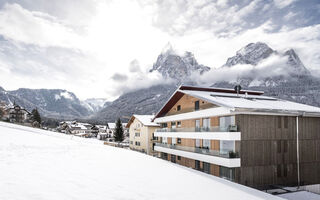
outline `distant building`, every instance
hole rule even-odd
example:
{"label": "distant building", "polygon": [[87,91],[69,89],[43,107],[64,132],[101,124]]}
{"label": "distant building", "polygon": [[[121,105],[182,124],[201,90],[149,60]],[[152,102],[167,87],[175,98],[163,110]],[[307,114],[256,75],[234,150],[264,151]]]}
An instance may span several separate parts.
{"label": "distant building", "polygon": [[98,130],[93,129],[94,126],[90,124],[86,123],[82,123],[75,121],[65,121],[59,123],[59,127],[57,129],[61,132],[68,134],[72,134],[77,136],[86,137],[93,137],[97,135],[98,134]]}
{"label": "distant building", "polygon": [[153,145],[155,141],[154,133],[155,129],[160,127],[159,124],[152,122],[152,120],[154,116],[152,115],[133,115],[130,119],[126,127],[127,128],[129,129],[129,139],[130,143],[129,145],[130,149],[140,151],[146,153],[150,155],[154,155],[155,154]]}
{"label": "distant building", "polygon": [[31,118],[32,114],[30,112],[23,108],[18,105],[14,104],[13,106],[9,107],[6,108],[4,114],[3,118],[6,120],[7,120],[14,123],[28,123]]}
{"label": "distant building", "polygon": [[320,108],[278,99],[272,97],[262,96],[263,92],[240,90],[239,93],[232,89],[180,86],[177,90],[155,116],[154,122],[159,123],[162,128],[155,130],[154,135],[162,141],[156,144],[154,150],[158,152],[158,156],[167,160],[248,186],[263,189],[273,185],[280,185],[291,186],[313,184],[320,184]]}

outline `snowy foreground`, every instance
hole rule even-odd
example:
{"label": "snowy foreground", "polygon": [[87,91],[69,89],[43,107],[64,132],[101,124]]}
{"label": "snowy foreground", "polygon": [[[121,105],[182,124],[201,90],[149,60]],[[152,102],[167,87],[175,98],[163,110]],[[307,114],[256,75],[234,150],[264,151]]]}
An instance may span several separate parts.
{"label": "snowy foreground", "polygon": [[161,199],[214,199],[257,200],[262,199],[275,200],[281,198],[199,172],[156,158],[132,151],[103,145],[101,141],[74,137],[67,135],[0,122],[0,200],[29,199],[50,199],[54,200],[73,199],[97,200],[102,199],[126,199],[137,200],[144,199],[148,200]]}

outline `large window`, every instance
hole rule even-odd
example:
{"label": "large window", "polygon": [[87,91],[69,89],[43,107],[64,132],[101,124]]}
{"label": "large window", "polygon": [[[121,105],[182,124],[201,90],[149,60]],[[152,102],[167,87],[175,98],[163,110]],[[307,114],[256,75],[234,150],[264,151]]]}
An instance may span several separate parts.
{"label": "large window", "polygon": [[235,152],[235,141],[220,140],[220,153],[223,154],[229,154],[229,152]]}
{"label": "large window", "polygon": [[203,128],[205,131],[209,131],[210,129],[210,118],[204,118],[203,121]]}
{"label": "large window", "polygon": [[162,142],[163,144],[167,144],[168,142],[167,137],[162,137]]}
{"label": "large window", "polygon": [[235,178],[235,169],[233,168],[229,168],[221,166],[220,167],[220,171],[219,169],[220,175],[220,177],[223,178],[230,180],[232,180],[232,182]]}
{"label": "large window", "polygon": [[224,117],[220,117],[219,120],[220,129],[225,130],[223,131],[228,131],[229,126],[231,125],[235,125],[235,116],[226,116]]}
{"label": "large window", "polygon": [[210,140],[208,140],[204,139],[203,142],[203,148],[211,149],[210,148],[211,144]]}
{"label": "large window", "polygon": [[175,155],[171,155],[171,162],[176,163],[176,156]]}
{"label": "large window", "polygon": [[177,141],[177,138],[174,138],[173,136],[172,141],[172,145],[176,145]]}
{"label": "large window", "polygon": [[195,161],[195,169],[200,170],[201,169],[200,165],[200,161],[196,160]]}
{"label": "large window", "polygon": [[203,162],[203,171],[206,173],[210,174],[210,163]]}

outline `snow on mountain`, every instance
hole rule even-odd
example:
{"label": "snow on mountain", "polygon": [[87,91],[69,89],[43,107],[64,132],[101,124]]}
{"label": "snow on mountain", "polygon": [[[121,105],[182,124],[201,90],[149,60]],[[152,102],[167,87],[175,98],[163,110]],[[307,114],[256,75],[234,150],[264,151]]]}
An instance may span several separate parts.
{"label": "snow on mountain", "polygon": [[[222,87],[232,87],[236,84],[240,84],[247,89],[260,90],[264,91],[267,95],[311,105],[320,106],[320,87],[319,89],[320,82],[319,78],[313,77],[306,67],[304,65],[295,51],[291,49],[285,52],[278,52],[272,49],[265,43],[258,42],[256,43],[250,43],[238,51],[235,56],[228,58],[226,64],[221,67],[227,68],[238,67],[244,64],[253,66],[250,72],[238,77],[237,80],[217,82],[213,84],[213,86]],[[285,61],[284,63],[280,63],[275,62],[274,64],[270,63],[270,67],[262,70],[259,66],[272,57],[272,56]]]}
{"label": "snow on mountain", "polygon": [[101,110],[103,107],[107,106],[110,102],[106,101],[108,100],[104,98],[89,98],[91,99],[87,99],[82,102],[82,105],[86,106],[87,108],[93,112],[97,112]]}
{"label": "snow on mountain", "polygon": [[189,80],[191,74],[193,73],[197,73],[202,74],[210,70],[210,68],[206,66],[198,64],[198,63],[193,54],[193,53],[189,52],[185,52],[182,54],[176,52],[178,51],[174,50],[173,49],[169,42],[158,57],[156,62],[154,63],[152,68],[149,72],[156,71],[157,71],[161,73],[164,78],[170,78],[178,81],[178,83],[185,82]]}
{"label": "snow on mountain", "polygon": [[83,106],[81,101],[78,99],[74,93],[65,90],[57,89],[35,89],[19,88],[21,89],[10,91],[0,91],[0,100],[10,104],[14,102],[30,111],[35,108],[38,108],[39,112],[45,117],[60,118],[81,118],[89,116],[93,111]]}
{"label": "snow on mountain", "polygon": [[267,44],[259,42],[255,43],[251,43],[249,44],[237,51],[235,56],[228,58],[226,63],[225,66],[231,66],[239,64],[247,64],[256,65],[262,60],[269,57],[271,54],[276,53],[275,51],[270,48]]}
{"label": "snow on mountain", "polygon": [[280,200],[281,198],[213,176],[137,152],[105,145],[100,140],[90,140],[49,131],[0,122],[0,161],[0,189],[0,199],[16,200],[21,199],[45,199],[49,200],[68,199],[86,200],[91,199],[97,200],[112,199],[130,199],[134,200],[147,199],[159,200],[172,199],[204,199],[210,197],[233,200],[243,199],[250,200]]}

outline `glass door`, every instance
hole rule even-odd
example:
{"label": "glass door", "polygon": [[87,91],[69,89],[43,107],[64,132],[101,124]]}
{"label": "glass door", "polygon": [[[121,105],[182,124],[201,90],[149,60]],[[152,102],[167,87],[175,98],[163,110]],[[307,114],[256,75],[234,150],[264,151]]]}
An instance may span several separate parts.
{"label": "glass door", "polygon": [[[200,120],[195,120],[195,130],[196,132],[200,132]],[[200,148],[200,139],[196,139],[196,147]]]}

